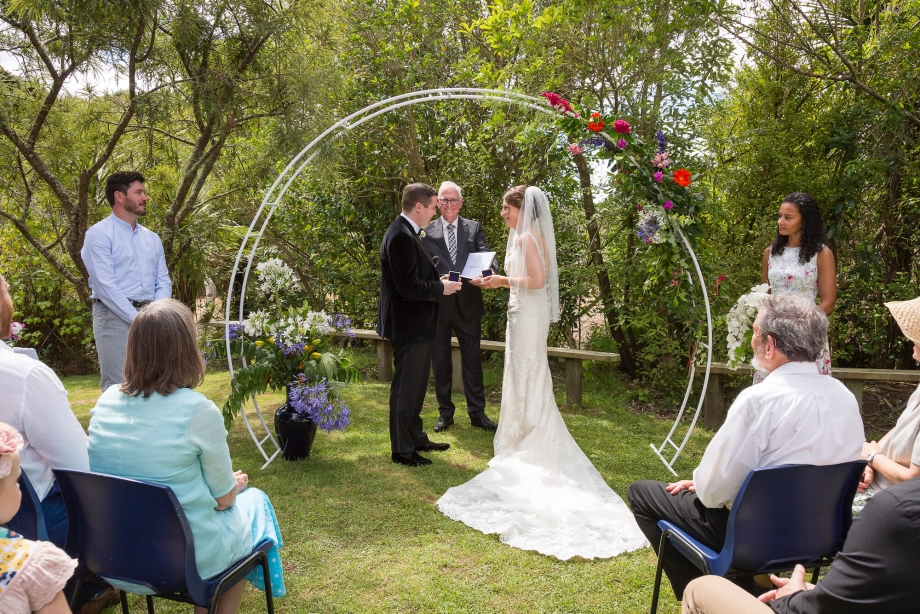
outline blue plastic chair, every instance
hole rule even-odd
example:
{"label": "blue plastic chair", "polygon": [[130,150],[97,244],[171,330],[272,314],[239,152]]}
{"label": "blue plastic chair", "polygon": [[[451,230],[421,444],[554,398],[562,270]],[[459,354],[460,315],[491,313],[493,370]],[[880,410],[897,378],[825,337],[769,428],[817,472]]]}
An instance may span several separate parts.
{"label": "blue plastic chair", "polygon": [[21,472],[19,483],[22,494],[22,499],[19,511],[5,526],[26,538],[32,540],[49,541],[41,502],[25,472]]}
{"label": "blue plastic chair", "polygon": [[[184,511],[172,490],[165,486],[103,474],[61,469],[54,469],[70,520],[65,550],[72,556],[79,558],[88,571],[104,579],[128,582],[144,586],[154,591],[156,597],[207,607],[210,613],[215,612],[220,596],[258,566],[262,565],[268,614],[274,613],[267,553],[274,546],[270,540],[264,540],[247,556],[212,578],[202,579],[198,572],[195,558],[193,537]],[[123,613],[128,614],[127,598],[122,590],[121,599]],[[148,613],[153,614],[152,595],[146,598]],[[78,580],[75,595],[82,580]]]}
{"label": "blue plastic chair", "polygon": [[658,526],[662,531],[651,611],[656,614],[662,574],[662,564],[669,545],[707,575],[730,576],[752,575],[790,570],[799,564],[807,568],[814,567],[813,582],[817,579],[820,568],[829,564],[843,545],[852,522],[852,504],[866,461],[856,461],[828,466],[790,465],[758,469],[751,472],[743,483],[729,515],[725,541],[721,552],[715,552],[666,520],[659,521]]}

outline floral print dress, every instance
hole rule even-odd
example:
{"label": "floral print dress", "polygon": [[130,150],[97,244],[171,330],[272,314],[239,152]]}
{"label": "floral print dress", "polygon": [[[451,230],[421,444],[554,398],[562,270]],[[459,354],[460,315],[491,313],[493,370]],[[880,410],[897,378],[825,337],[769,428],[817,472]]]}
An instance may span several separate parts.
{"label": "floral print dress", "polygon": [[[795,293],[812,301],[816,301],[818,293],[818,277],[817,254],[804,264],[799,263],[800,248],[785,247],[782,254],[776,255],[770,254],[768,264],[768,277],[771,295],[777,295],[788,292]],[[828,342],[816,362],[819,372],[823,375],[831,375],[831,361]],[[754,384],[759,383],[767,376],[766,372],[756,371],[754,375]]]}

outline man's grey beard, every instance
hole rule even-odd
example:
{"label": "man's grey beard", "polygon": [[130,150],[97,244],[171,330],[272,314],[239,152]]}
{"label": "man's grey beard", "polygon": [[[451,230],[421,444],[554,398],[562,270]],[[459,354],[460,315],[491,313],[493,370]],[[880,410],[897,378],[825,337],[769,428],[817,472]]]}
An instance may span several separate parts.
{"label": "man's grey beard", "polygon": [[754,350],[754,354],[751,360],[751,364],[754,369],[761,371],[765,371],[767,370],[763,364],[760,359],[765,353],[762,349],[763,347],[763,341],[761,341]]}

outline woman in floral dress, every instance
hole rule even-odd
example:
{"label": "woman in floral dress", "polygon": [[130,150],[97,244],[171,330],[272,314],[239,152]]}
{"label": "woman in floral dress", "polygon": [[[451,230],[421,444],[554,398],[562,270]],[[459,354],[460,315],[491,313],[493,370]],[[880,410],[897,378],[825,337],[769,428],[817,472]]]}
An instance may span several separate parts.
{"label": "woman in floral dress", "polygon": [[[772,245],[764,251],[762,265],[762,283],[769,283],[771,295],[793,292],[816,302],[820,296],[819,307],[829,316],[835,307],[837,288],[834,256],[827,244],[823,221],[816,200],[808,193],[796,192],[785,197],[779,209],[777,233]],[[816,361],[819,372],[825,375],[831,375],[831,361],[828,345]],[[758,383],[766,377],[766,372],[756,371],[754,377],[754,384]]]}

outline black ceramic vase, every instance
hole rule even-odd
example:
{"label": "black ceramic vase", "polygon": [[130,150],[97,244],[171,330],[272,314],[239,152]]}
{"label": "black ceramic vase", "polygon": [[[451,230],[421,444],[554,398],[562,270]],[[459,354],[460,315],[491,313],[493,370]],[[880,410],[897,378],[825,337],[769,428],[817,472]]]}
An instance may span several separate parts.
{"label": "black ceramic vase", "polygon": [[276,411],[274,423],[276,433],[281,450],[283,459],[291,461],[299,460],[309,457],[316,434],[317,426],[310,418],[295,411],[291,403],[291,387],[287,385],[287,402]]}

